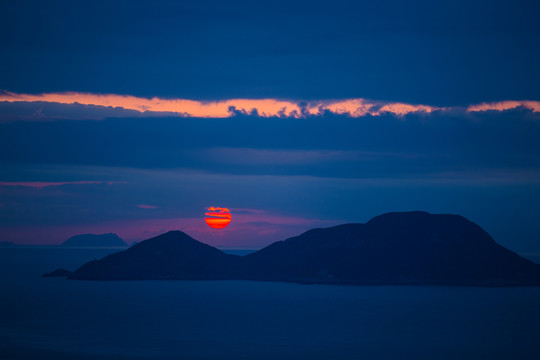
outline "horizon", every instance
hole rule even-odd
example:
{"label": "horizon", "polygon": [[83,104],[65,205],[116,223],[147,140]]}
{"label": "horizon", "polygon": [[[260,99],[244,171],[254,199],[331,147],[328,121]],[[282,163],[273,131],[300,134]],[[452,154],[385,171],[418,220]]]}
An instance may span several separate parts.
{"label": "horizon", "polygon": [[[179,229],[170,229],[149,238],[138,240],[128,241],[120,237],[121,240],[125,242],[127,246],[84,246],[80,245],[66,246],[69,248],[107,249],[125,249],[131,247],[144,241],[151,240],[156,237],[172,232],[179,232],[184,234],[196,241],[216,248],[224,252],[242,256],[247,254],[235,254],[235,252],[246,252],[250,253],[259,251],[277,242],[285,241],[302,235],[312,230],[327,229],[344,225],[357,224],[365,224],[369,222],[368,220],[364,223],[342,223],[324,227],[319,227],[308,229],[300,233],[296,234],[284,239],[274,241],[264,245],[261,247],[242,247],[222,245],[223,246],[214,246],[204,241],[192,236],[188,233]],[[15,244],[10,242],[8,243],[20,246],[38,247],[42,246],[47,247],[65,246],[63,243],[71,238],[83,235],[96,235],[100,236],[105,235],[119,235],[113,232],[114,233],[94,234],[87,233],[83,234],[76,234],[67,239],[64,239],[62,242],[53,244]],[[540,252],[514,252],[518,255],[528,260],[536,263],[540,263]],[[458,214],[431,214],[427,212],[419,210],[413,210],[404,213],[424,213],[431,215],[448,215],[462,217]],[[405,212],[388,212],[373,217],[372,219],[379,216],[389,214],[403,213]],[[506,249],[513,252],[513,249]],[[497,243],[496,239],[493,240]]]}

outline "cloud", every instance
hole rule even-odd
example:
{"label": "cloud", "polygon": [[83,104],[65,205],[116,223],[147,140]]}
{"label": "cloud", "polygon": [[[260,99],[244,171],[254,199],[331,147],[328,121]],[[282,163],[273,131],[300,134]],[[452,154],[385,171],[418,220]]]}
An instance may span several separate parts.
{"label": "cloud", "polygon": [[24,182],[4,182],[0,181],[0,187],[12,187],[10,186],[22,187],[41,188],[54,186],[73,185],[101,184],[111,185],[109,184],[127,183],[123,181],[79,181],[57,182],[46,182],[40,181],[28,182],[30,181]]}
{"label": "cloud", "polygon": [[140,204],[136,206],[142,209],[156,209],[160,208],[157,206],[144,204]]}
{"label": "cloud", "polygon": [[379,116],[385,114],[391,114],[399,116],[402,116],[413,113],[430,113],[439,110],[444,110],[444,108],[426,105],[418,105],[395,102],[397,103],[389,103],[369,101],[365,99],[346,99],[348,100],[336,101],[328,101],[312,104],[309,113],[312,114],[316,114],[322,111],[327,111],[341,115],[347,115],[351,117],[361,117],[369,115],[374,116]]}
{"label": "cloud", "polygon": [[227,164],[267,165],[272,164],[294,164],[317,163],[323,161],[342,160],[351,157],[349,152],[334,150],[300,150],[278,149],[237,148],[228,148],[211,148],[194,151],[194,156],[203,160]]}
{"label": "cloud", "polygon": [[[328,112],[352,117],[375,116],[390,114],[401,116],[413,113],[430,113],[444,108],[434,106],[386,102],[361,99],[327,100],[305,102],[301,101],[270,99],[234,99],[215,101],[202,101],[183,99],[145,98],[128,95],[106,94],[99,94],[72,92],[32,94],[24,94],[3,91],[0,95],[0,102],[15,103],[22,103],[55,104],[92,106],[92,111],[100,120],[104,116],[111,116],[111,112],[117,112],[119,117],[132,116],[134,111],[137,115],[152,116],[172,116],[207,118],[226,118],[238,115],[252,115],[260,117],[288,117],[297,118],[322,115]],[[39,120],[47,117],[41,106],[28,114],[28,118]],[[70,114],[65,111],[56,117],[65,118]],[[88,118],[89,114],[85,114],[79,109],[83,118]],[[61,111],[57,109],[52,110],[57,113]]]}
{"label": "cloud", "polygon": [[264,212],[263,210],[259,209],[241,208],[231,208],[230,210],[238,214],[263,214]]}
{"label": "cloud", "polygon": [[467,109],[468,112],[494,111],[503,111],[515,109],[520,108],[524,108],[530,110],[534,112],[540,112],[540,101],[502,101],[498,102],[484,103],[469,106]]}
{"label": "cloud", "polygon": [[18,101],[12,102],[4,101],[0,101],[0,122],[10,122],[15,120],[32,121],[71,120],[103,120],[107,118],[121,118],[132,117],[130,118],[145,116],[149,117],[156,116],[164,116],[167,114],[159,113],[144,113],[134,110],[93,105],[85,105],[77,103],[72,104],[38,101],[34,102]]}
{"label": "cloud", "polygon": [[5,91],[0,93],[0,119],[7,120],[19,119],[39,121],[54,119],[92,119],[101,120],[107,117],[140,117],[171,116],[205,118],[227,118],[239,115],[248,115],[260,117],[279,117],[304,118],[310,116],[319,116],[329,113],[356,118],[361,117],[391,115],[401,117],[411,114],[427,114],[439,111],[464,111],[469,112],[492,111],[504,111],[519,108],[540,112],[540,101],[503,101],[470,105],[466,108],[444,107],[396,102],[375,101],[359,98],[335,100],[301,101],[270,99],[234,99],[214,101],[202,101],[173,98],[168,99],[155,97],[147,98],[128,95],[71,92],[30,94],[15,93]]}
{"label": "cloud", "polygon": [[286,165],[290,166],[299,165],[320,165],[326,163],[340,163],[354,161],[374,161],[393,158],[404,159],[413,159],[426,156],[422,154],[417,154],[392,152],[343,150],[324,150],[318,149],[310,150],[288,149],[254,148],[245,148],[223,147],[221,148],[214,148],[198,149],[190,151],[190,156],[198,160],[207,163],[211,163],[233,165],[257,166],[280,165]]}
{"label": "cloud", "polygon": [[411,104],[400,102],[377,101],[360,98],[333,100],[302,101],[271,99],[233,99],[213,101],[203,101],[175,98],[147,98],[128,95],[68,92],[33,94],[26,94],[3,91],[0,95],[0,120],[9,121],[14,119],[40,121],[55,119],[67,119],[100,120],[110,117],[184,117],[224,119],[239,115],[247,115],[259,117],[304,118],[310,116],[320,116],[330,113],[355,118],[367,116],[378,116],[391,115],[402,117],[411,114],[429,114],[435,112],[443,112],[458,111],[462,112],[503,111],[521,108],[540,113],[540,101],[525,100],[521,101],[512,100],[470,105],[464,108],[458,107],[442,107],[420,104]]}

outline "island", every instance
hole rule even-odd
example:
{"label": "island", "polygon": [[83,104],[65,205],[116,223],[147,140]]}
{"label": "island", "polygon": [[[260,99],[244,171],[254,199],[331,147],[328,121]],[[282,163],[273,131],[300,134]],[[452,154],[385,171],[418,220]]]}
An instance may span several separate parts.
{"label": "island", "polygon": [[68,239],[61,244],[61,246],[74,247],[128,247],[128,244],[123,241],[117,234],[110,233],[98,235],[96,234],[86,234],[76,235]]}
{"label": "island", "polygon": [[488,233],[476,224],[459,215],[435,214],[417,211],[413,212],[388,213],[378,216],[364,224],[354,223],[310,230],[298,236],[274,243],[256,252],[243,256],[227,254],[209,245],[200,242],[180,231],[172,231],[141,242],[125,250],[85,264],[69,275],[68,279],[85,280],[245,280],[329,284],[384,285],[520,286],[540,285],[540,266],[497,244]]}
{"label": "island", "polygon": [[15,243],[7,241],[0,241],[0,248],[5,247],[13,247],[18,246]]}
{"label": "island", "polygon": [[60,268],[48,273],[46,273],[41,276],[46,277],[67,277],[71,275],[72,273],[71,271],[61,268]]}

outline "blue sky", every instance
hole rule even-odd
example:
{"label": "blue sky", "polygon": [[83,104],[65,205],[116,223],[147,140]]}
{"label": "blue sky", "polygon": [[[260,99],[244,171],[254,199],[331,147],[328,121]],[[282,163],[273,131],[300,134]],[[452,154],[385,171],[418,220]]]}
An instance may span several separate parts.
{"label": "blue sky", "polygon": [[[383,212],[415,210],[462,214],[482,226],[500,243],[516,251],[540,252],[540,140],[540,26],[536,18],[540,9],[536,2],[350,2],[141,2],[37,2],[19,1],[0,4],[0,90],[0,239],[22,243],[57,243],[80,232],[116,232],[129,241],[140,240],[177,227],[210,244],[226,247],[259,247],[314,227],[357,221],[363,222]],[[219,232],[209,230],[202,219],[206,206],[231,207],[232,225]]]}

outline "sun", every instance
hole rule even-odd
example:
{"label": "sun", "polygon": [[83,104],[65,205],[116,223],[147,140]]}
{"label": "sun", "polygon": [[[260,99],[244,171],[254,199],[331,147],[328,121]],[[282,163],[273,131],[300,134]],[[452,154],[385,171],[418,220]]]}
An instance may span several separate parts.
{"label": "sun", "polygon": [[231,221],[231,214],[228,208],[213,207],[209,207],[207,212],[205,214],[205,220],[208,225],[213,228],[217,229],[221,229],[226,227]]}

